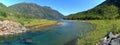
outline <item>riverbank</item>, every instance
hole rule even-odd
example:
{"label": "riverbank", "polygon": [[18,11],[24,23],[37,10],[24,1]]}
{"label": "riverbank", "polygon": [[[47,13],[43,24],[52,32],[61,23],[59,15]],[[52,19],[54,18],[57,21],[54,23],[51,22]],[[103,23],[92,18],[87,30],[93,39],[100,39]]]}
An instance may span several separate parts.
{"label": "riverbank", "polygon": [[54,20],[41,19],[23,19],[25,18],[21,19],[22,18],[16,20],[12,19],[15,21],[20,23],[28,29],[30,30],[28,31],[41,31],[39,29],[45,28],[46,27],[56,25],[60,25],[58,24],[62,22],[58,22]]}
{"label": "riverbank", "polygon": [[49,20],[42,19],[40,20],[33,20],[33,19],[29,21],[24,21],[23,25],[26,27],[32,28],[35,29],[47,26],[56,25],[59,23],[57,21]]}
{"label": "riverbank", "polygon": [[22,33],[27,31],[27,29],[19,23],[11,21],[12,20],[3,20],[5,21],[0,21],[0,36],[7,35],[11,35],[15,34]]}
{"label": "riverbank", "polygon": [[[0,36],[7,35],[12,35],[26,32],[27,31],[34,31],[35,29],[39,28],[39,29],[43,27],[55,25],[59,24],[59,22],[50,20],[43,19],[39,20],[41,19],[31,19],[27,20],[20,20],[21,21],[23,22],[19,22],[19,20],[18,21],[13,20],[15,21],[11,20],[6,20],[0,21]],[[34,29],[34,30],[30,30],[33,29]],[[28,29],[28,27],[29,27],[29,28]]]}
{"label": "riverbank", "polygon": [[96,43],[108,33],[110,32],[114,32],[112,33],[115,34],[120,33],[120,22],[119,24],[120,20],[88,20],[85,22],[88,22],[92,24],[96,27],[92,32],[88,33],[88,35],[82,38],[79,38],[77,42],[77,45],[96,45]]}

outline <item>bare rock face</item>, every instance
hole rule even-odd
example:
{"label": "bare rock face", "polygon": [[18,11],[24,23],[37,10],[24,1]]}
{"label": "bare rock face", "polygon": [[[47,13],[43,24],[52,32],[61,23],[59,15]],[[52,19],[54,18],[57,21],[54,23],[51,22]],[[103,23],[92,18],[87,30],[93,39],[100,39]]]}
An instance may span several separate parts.
{"label": "bare rock face", "polygon": [[113,35],[111,31],[109,34],[108,34],[97,43],[95,44],[98,45],[120,45],[120,38],[117,37],[120,35],[116,34],[118,35]]}
{"label": "bare rock face", "polygon": [[8,20],[3,20],[5,21],[0,21],[0,35],[5,35],[16,34],[24,32],[26,32],[27,29],[24,27],[19,23]]}

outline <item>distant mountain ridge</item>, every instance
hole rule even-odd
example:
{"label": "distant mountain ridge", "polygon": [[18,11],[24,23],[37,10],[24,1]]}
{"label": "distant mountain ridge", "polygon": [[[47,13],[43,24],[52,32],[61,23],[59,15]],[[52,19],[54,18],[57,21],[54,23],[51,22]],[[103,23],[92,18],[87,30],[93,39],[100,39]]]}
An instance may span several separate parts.
{"label": "distant mountain ridge", "polygon": [[86,11],[75,13],[77,14],[72,14],[68,16],[67,16],[63,19],[77,20],[89,20],[102,19],[120,19],[120,0],[107,0],[105,1],[99,5],[97,6],[92,9]]}
{"label": "distant mountain ridge", "polygon": [[27,3],[23,2],[25,3],[20,3],[7,7],[9,8],[13,10],[14,10],[26,15],[35,15],[33,16],[37,18],[48,19],[59,19],[63,18],[63,15],[57,11],[47,6],[42,6],[32,3]]}

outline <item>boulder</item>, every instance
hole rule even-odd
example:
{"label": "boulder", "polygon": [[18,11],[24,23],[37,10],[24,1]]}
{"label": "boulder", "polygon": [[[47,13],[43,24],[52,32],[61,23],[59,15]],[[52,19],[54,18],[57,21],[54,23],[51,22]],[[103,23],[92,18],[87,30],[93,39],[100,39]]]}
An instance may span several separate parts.
{"label": "boulder", "polygon": [[120,45],[120,38],[119,38],[117,33],[117,37],[115,34],[114,36],[112,32],[111,32],[109,33],[97,43],[95,44],[98,45]]}
{"label": "boulder", "polygon": [[3,20],[5,21],[0,21],[0,36],[4,35],[8,35],[13,34],[11,35],[21,33],[23,32],[26,32],[27,29],[19,23],[17,22],[16,22],[9,20]]}
{"label": "boulder", "polygon": [[25,39],[25,43],[30,44],[32,43],[32,40],[30,39]]}

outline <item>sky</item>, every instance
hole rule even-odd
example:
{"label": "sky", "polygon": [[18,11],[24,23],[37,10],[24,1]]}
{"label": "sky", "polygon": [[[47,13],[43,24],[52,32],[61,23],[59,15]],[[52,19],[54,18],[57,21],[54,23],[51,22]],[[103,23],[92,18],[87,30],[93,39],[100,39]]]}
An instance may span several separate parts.
{"label": "sky", "polygon": [[79,12],[85,11],[95,7],[96,6],[100,4],[106,0],[0,0],[0,2],[7,6],[9,6],[13,5],[17,3],[26,2],[31,3],[35,3],[41,6],[47,6],[51,7],[51,8],[56,10],[60,12],[61,13],[66,16],[66,15],[73,14]]}

